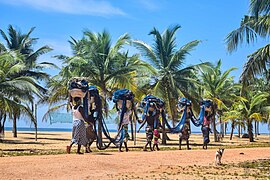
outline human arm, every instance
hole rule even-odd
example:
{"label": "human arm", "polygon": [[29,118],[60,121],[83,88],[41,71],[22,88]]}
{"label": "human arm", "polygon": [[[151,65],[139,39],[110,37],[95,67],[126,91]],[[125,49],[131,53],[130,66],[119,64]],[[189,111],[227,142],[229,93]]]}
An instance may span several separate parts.
{"label": "human arm", "polygon": [[83,107],[81,105],[79,108],[79,112],[80,112],[82,116],[84,121],[90,123],[90,121],[89,121],[87,116],[86,118],[84,111],[83,112]]}

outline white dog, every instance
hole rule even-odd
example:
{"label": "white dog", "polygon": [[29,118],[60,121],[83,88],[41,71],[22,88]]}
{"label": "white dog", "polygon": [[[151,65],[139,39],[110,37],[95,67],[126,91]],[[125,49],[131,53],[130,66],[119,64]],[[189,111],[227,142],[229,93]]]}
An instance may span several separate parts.
{"label": "white dog", "polygon": [[224,152],[224,149],[219,148],[216,152],[215,157],[215,164],[217,165],[221,165],[221,159]]}

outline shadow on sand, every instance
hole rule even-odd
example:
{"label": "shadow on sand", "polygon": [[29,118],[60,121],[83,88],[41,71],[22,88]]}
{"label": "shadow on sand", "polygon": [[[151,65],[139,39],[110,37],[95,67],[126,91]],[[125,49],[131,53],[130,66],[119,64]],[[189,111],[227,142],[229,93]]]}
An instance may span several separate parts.
{"label": "shadow on sand", "polygon": [[52,144],[50,143],[44,143],[36,141],[35,142],[31,141],[27,142],[18,140],[3,140],[3,143],[6,144],[41,144],[43,145],[48,144]]}

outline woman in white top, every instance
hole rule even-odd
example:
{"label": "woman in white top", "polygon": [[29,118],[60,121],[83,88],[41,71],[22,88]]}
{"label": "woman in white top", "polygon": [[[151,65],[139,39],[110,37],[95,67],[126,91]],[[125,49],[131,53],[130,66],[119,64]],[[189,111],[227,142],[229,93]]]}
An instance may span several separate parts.
{"label": "woman in white top", "polygon": [[81,151],[80,153],[81,145],[86,146],[87,142],[86,133],[85,123],[84,122],[86,118],[84,118],[83,107],[82,109],[81,102],[81,98],[79,97],[74,97],[75,105],[74,107],[72,103],[71,104],[73,115],[73,123],[72,138],[70,146],[67,146],[67,152],[69,155],[72,146],[73,144],[77,144],[78,145],[77,154],[83,154]]}

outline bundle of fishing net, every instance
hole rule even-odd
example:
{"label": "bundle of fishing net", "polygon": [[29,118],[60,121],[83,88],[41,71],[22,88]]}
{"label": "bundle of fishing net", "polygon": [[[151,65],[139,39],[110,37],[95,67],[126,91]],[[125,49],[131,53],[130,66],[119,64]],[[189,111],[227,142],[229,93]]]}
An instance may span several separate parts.
{"label": "bundle of fishing net", "polygon": [[145,106],[147,105],[151,107],[159,108],[159,109],[164,107],[165,105],[164,101],[152,95],[148,95],[144,97],[141,102],[140,106],[143,108],[147,107]]}
{"label": "bundle of fishing net", "polygon": [[178,100],[178,104],[177,104],[179,108],[180,109],[186,106],[188,107],[192,106],[192,102],[188,99],[183,97]]}
{"label": "bundle of fishing net", "polygon": [[70,96],[74,98],[74,97],[78,97],[82,98],[85,97],[86,94],[88,89],[88,83],[85,79],[81,78],[72,78],[69,82],[69,89],[68,87],[70,95]]}
{"label": "bundle of fishing net", "polygon": [[133,92],[127,89],[122,89],[115,91],[113,94],[113,102],[117,104],[116,105],[117,109],[122,109],[123,101],[125,104],[127,109],[130,109],[132,106],[132,100],[133,100],[135,96]]}
{"label": "bundle of fishing net", "polygon": [[205,107],[205,111],[209,112],[213,111],[212,110],[213,103],[212,100],[208,99],[206,99],[200,102],[201,107],[203,104]]}

